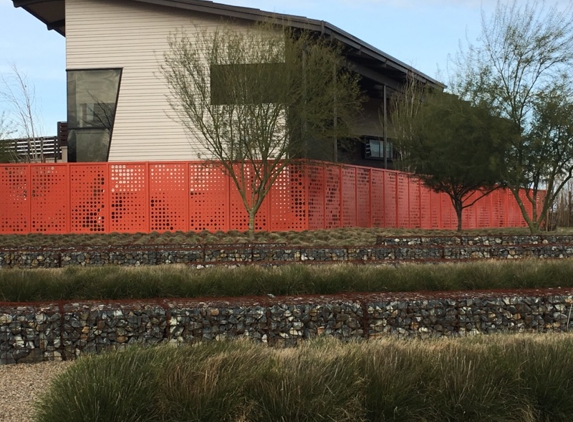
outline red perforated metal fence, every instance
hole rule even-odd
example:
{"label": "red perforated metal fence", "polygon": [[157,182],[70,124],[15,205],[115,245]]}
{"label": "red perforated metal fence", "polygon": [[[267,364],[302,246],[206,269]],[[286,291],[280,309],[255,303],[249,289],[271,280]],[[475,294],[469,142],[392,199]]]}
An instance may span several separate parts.
{"label": "red perforated metal fence", "polygon": [[[240,197],[233,183],[216,164],[200,162],[129,162],[125,163],[5,164],[0,165],[0,234],[44,233],[49,234],[82,233],[247,230],[248,219]],[[407,173],[327,163],[296,162],[288,166],[278,178],[257,214],[256,225],[258,230],[278,231],[346,227],[389,227],[439,229],[453,229],[457,226],[455,214],[448,196],[431,192]],[[464,212],[464,228],[519,227],[525,225],[513,196],[507,191],[499,190],[480,200]]]}

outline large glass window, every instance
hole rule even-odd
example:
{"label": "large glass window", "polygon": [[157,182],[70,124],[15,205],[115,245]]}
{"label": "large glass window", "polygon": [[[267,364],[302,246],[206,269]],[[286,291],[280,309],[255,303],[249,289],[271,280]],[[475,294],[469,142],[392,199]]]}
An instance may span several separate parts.
{"label": "large glass window", "polygon": [[73,162],[86,162],[107,161],[109,153],[121,78],[121,69],[94,69],[90,70],[76,70],[68,71],[68,161]]}

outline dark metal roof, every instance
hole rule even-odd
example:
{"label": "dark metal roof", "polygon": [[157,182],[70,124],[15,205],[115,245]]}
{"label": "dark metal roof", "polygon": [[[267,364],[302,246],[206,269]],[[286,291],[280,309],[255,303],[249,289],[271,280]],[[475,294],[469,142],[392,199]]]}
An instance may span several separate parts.
{"label": "dark metal roof", "polygon": [[[272,13],[253,8],[238,6],[227,5],[204,0],[127,0],[167,7],[169,7],[251,21],[275,20],[296,28],[305,29],[321,33],[340,41],[347,47],[347,56],[352,62],[357,72],[377,83],[384,84],[396,88],[404,81],[407,75],[413,75],[416,79],[437,87],[444,87],[443,84],[341,29],[327,22],[294,15]],[[52,29],[65,36],[65,0],[12,0],[15,7],[21,7],[36,17],[47,25],[48,29]]]}

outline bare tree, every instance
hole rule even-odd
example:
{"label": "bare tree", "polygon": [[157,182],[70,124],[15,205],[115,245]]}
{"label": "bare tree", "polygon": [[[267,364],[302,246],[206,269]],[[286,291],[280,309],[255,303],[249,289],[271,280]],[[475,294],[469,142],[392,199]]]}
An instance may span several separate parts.
{"label": "bare tree", "polygon": [[28,80],[27,76],[16,65],[10,63],[11,73],[7,75],[0,75],[0,97],[7,105],[15,127],[16,135],[27,140],[28,144],[27,153],[24,159],[29,162],[34,161],[39,161],[44,162],[43,150],[42,143],[38,149],[36,141],[40,134],[39,129],[38,114],[36,109],[35,100],[35,88]]}
{"label": "bare tree", "polygon": [[[554,201],[563,187],[573,176],[573,77],[573,5],[560,10],[535,0],[506,2],[498,0],[496,10],[490,18],[482,14],[482,32],[480,42],[460,52],[455,61],[457,71],[452,86],[453,90],[467,100],[493,108],[497,115],[511,122],[519,136],[514,137],[506,155],[504,181],[512,192],[532,233],[538,231]],[[525,192],[525,202],[520,192]]]}
{"label": "bare tree", "polygon": [[162,71],[171,93],[170,103],[180,120],[207,158],[219,163],[237,188],[248,215],[249,233],[254,236],[256,214],[277,177],[293,159],[304,156],[309,144],[323,142],[325,148],[331,147],[334,140],[350,136],[350,122],[361,106],[361,96],[357,79],[346,67],[339,48],[327,40],[306,32],[295,32],[286,25],[264,24],[238,30],[228,27],[212,31],[199,31],[191,36],[184,32],[179,32],[171,36]]}
{"label": "bare tree", "polygon": [[15,161],[14,145],[9,141],[9,137],[11,137],[14,131],[10,122],[7,118],[6,113],[2,112],[0,115],[0,162],[8,162]]}

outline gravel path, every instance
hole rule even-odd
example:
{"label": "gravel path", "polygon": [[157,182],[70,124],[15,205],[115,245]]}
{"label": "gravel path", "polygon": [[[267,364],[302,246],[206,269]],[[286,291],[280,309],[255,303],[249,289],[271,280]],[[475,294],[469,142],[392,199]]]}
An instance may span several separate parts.
{"label": "gravel path", "polygon": [[47,389],[53,377],[60,373],[72,363],[70,362],[42,362],[44,363],[30,364],[6,365],[0,366],[0,421],[5,422],[31,422],[33,413],[32,403],[35,398]]}

